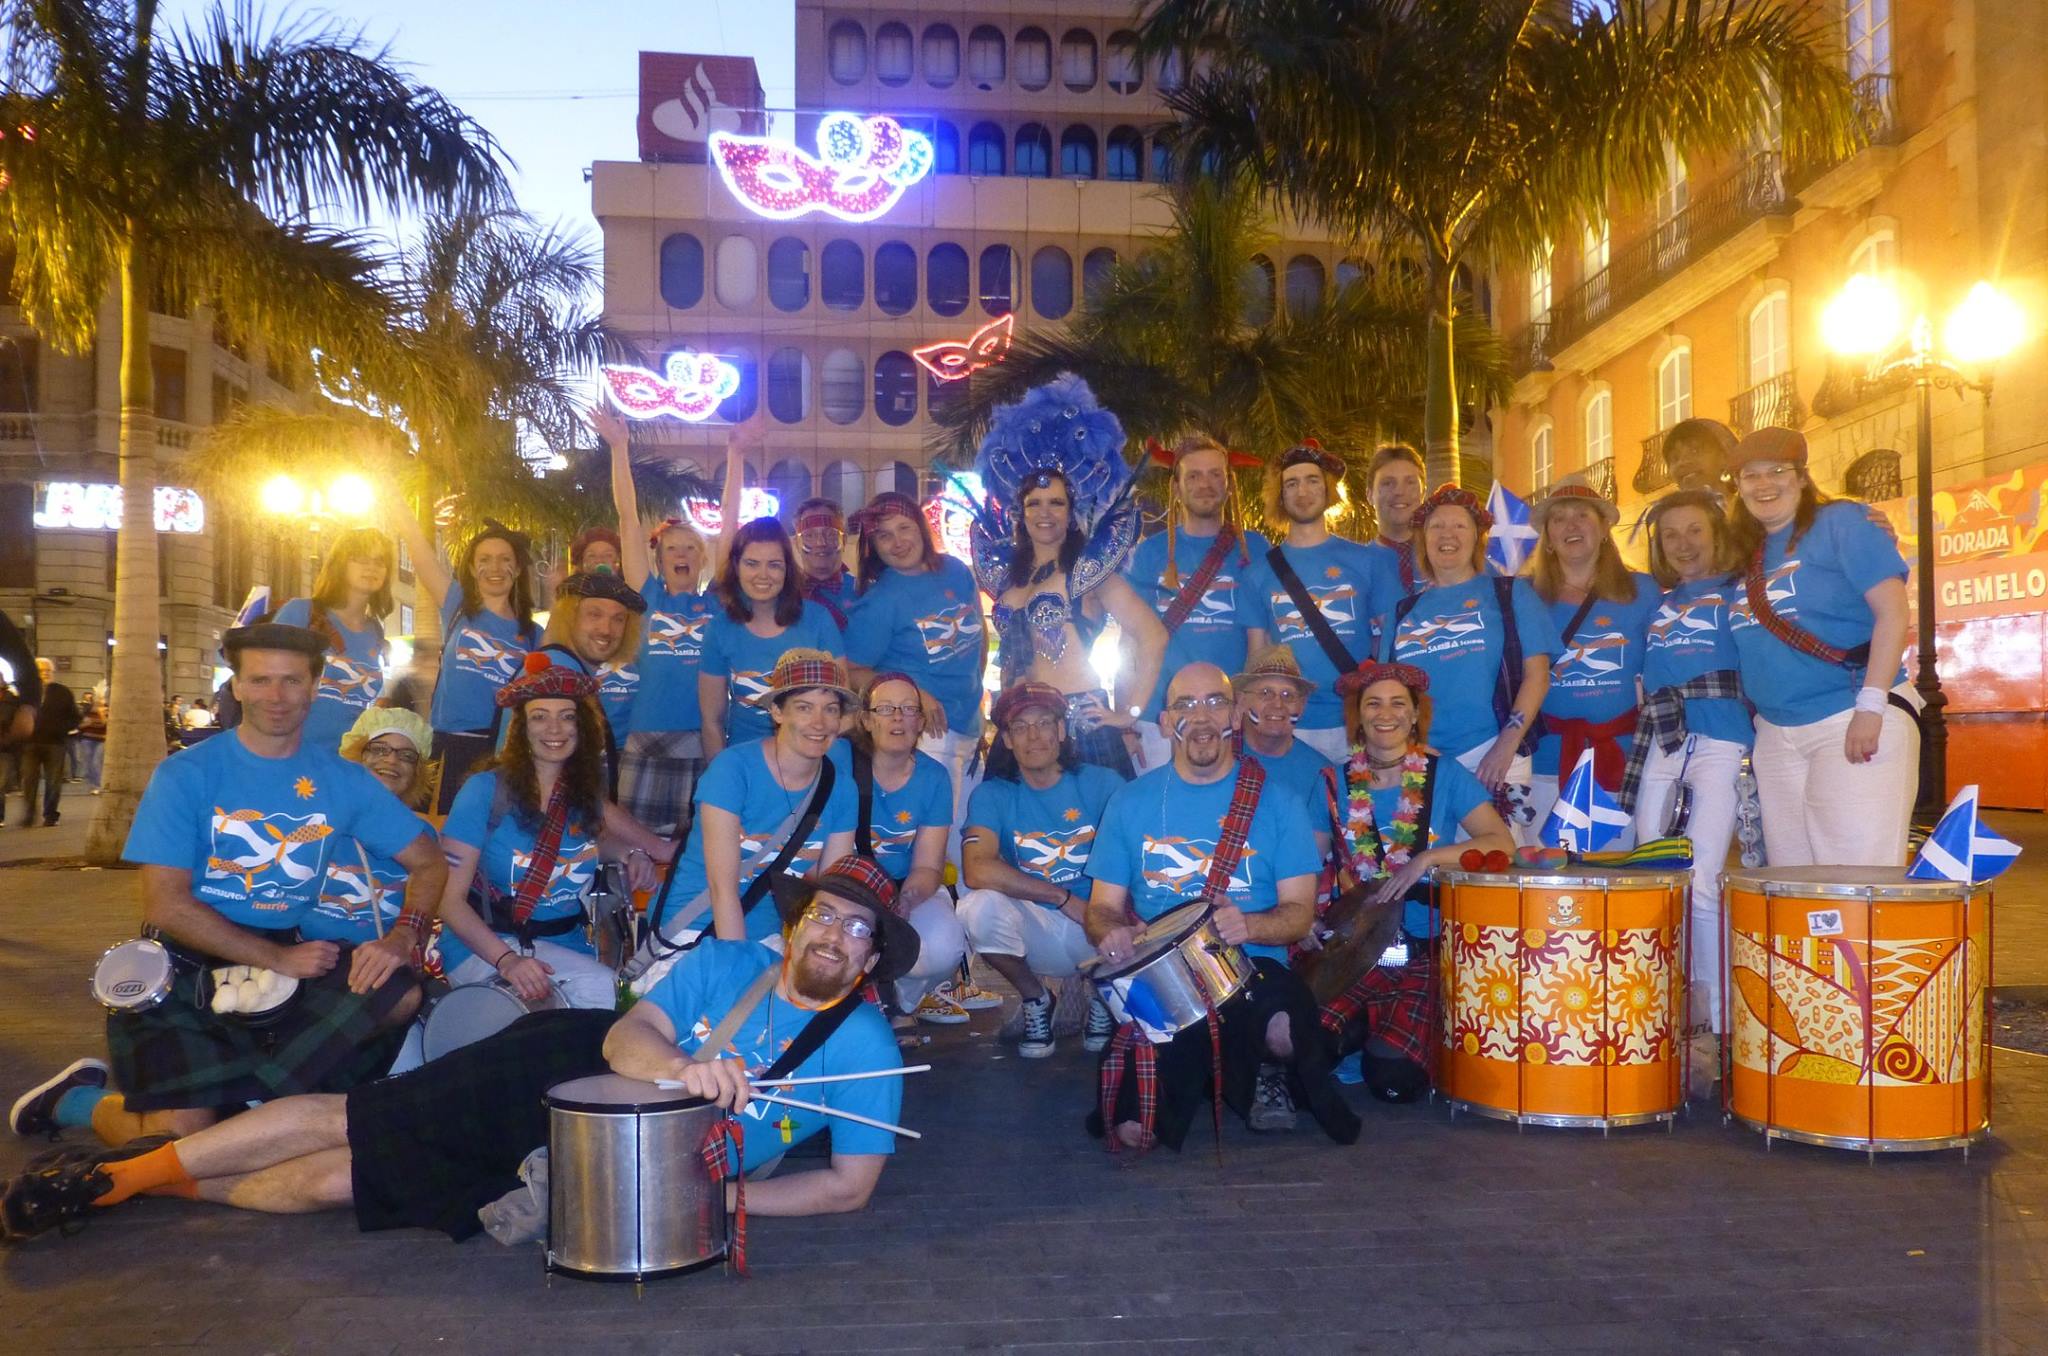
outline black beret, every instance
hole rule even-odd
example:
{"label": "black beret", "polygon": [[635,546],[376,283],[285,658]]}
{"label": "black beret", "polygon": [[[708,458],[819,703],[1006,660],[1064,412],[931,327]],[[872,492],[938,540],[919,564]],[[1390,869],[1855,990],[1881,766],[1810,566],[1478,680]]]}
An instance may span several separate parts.
{"label": "black beret", "polygon": [[222,649],[232,662],[237,653],[249,650],[273,650],[297,652],[324,661],[329,643],[319,632],[303,627],[268,622],[228,629],[223,636]]}
{"label": "black beret", "polygon": [[624,582],[623,578],[609,570],[578,571],[568,576],[558,588],[559,595],[602,599],[618,603],[637,615],[647,612],[647,604],[642,594]]}

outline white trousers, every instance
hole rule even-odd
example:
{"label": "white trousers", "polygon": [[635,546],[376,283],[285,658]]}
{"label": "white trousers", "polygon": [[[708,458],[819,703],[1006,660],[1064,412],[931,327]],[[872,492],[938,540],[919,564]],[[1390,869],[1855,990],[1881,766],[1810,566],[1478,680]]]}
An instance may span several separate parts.
{"label": "white trousers", "polygon": [[1848,711],[1801,726],[1781,726],[1757,717],[1757,738],[1752,757],[1762,811],[1766,854],[1770,867],[1837,865],[1903,867],[1910,819],[1916,797],[1920,750],[1917,724],[1898,708],[1886,705],[1877,755],[1867,764],[1850,764],[1843,753],[1843,740],[1853,712]]}
{"label": "white trousers", "polygon": [[1725,924],[1720,884],[1736,829],[1739,800],[1735,781],[1745,749],[1737,743],[1690,734],[1678,750],[1668,755],[1653,745],[1645,761],[1634,823],[1638,842],[1663,836],[1681,782],[1691,787],[1691,806],[1686,834],[1693,846],[1687,963],[1691,1005],[1687,1026],[1721,1032],[1726,984]]}
{"label": "white trousers", "polygon": [[1348,741],[1344,726],[1340,724],[1333,727],[1308,728],[1297,726],[1294,732],[1296,738],[1323,755],[1328,760],[1341,765],[1348,756]]}
{"label": "white trousers", "polygon": [[[564,947],[545,939],[536,939],[533,948],[534,957],[552,968],[552,981],[557,985],[572,1009],[610,1009],[616,1007],[618,975],[589,954]],[[490,982],[499,972],[473,952],[448,975],[450,983],[457,985]]]}
{"label": "white trousers", "polygon": [[949,731],[945,734],[921,736],[918,750],[946,767],[952,786],[952,819],[947,841],[947,858],[954,866],[957,874],[960,865],[961,835],[969,797],[982,778],[979,769],[969,770],[979,743],[980,731],[978,726],[974,731]]}
{"label": "white trousers", "polygon": [[950,896],[943,890],[912,906],[904,915],[921,939],[917,965],[895,982],[898,1005],[905,1012],[912,1011],[935,984],[952,978],[964,958],[967,938]]}
{"label": "white trousers", "polygon": [[1096,953],[1081,925],[1056,908],[1014,898],[992,889],[972,890],[959,901],[959,914],[969,940],[978,953],[1021,957],[1034,974],[1048,978],[1065,978],[1077,974],[1080,963]]}
{"label": "white trousers", "polygon": [[[1510,764],[1505,777],[1511,799],[1519,808],[1519,812],[1510,815],[1508,822],[1512,838],[1518,846],[1535,846],[1539,841],[1542,818],[1531,819],[1528,813],[1532,795],[1532,756],[1519,752]],[[1486,741],[1456,756],[1456,762],[1476,776],[1480,765],[1492,747],[1492,741]],[[1552,801],[1556,798],[1553,788]]]}

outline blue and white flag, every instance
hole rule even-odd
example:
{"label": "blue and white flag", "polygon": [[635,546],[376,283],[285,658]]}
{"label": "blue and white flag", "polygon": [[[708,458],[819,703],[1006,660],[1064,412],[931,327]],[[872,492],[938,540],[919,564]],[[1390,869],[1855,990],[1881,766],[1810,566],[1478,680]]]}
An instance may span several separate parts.
{"label": "blue and white flag", "polygon": [[253,625],[259,618],[272,611],[270,585],[258,584],[252,586],[233,623],[237,627]]}
{"label": "blue and white flag", "polygon": [[1494,520],[1487,546],[1487,560],[1497,575],[1508,576],[1517,575],[1535,547],[1538,535],[1530,523],[1530,506],[1496,479],[1489,494],[1487,507]]}
{"label": "blue and white flag", "polygon": [[1542,831],[1542,838],[1546,843],[1573,853],[1598,851],[1620,834],[1631,822],[1630,816],[1622,810],[1612,795],[1599,785],[1593,771],[1594,751],[1589,747],[1582,751],[1577,764],[1566,782]]}
{"label": "blue and white flag", "polygon": [[1982,824],[1978,809],[1979,787],[1971,783],[1958,793],[1907,871],[1908,877],[1972,883],[1992,879],[2009,867],[2021,852],[2019,847]]}

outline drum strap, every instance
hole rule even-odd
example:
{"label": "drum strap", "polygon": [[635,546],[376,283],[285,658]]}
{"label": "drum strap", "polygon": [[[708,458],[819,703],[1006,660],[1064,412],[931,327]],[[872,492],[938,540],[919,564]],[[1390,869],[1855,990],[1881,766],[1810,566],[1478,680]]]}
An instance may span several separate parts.
{"label": "drum strap", "polygon": [[708,1063],[716,1059],[720,1052],[777,982],[780,965],[769,965],[748,987],[691,1056],[693,1062]]}
{"label": "drum strap", "polygon": [[544,818],[529,865],[521,880],[511,914],[514,929],[523,932],[553,875],[568,817],[567,779],[558,776],[549,796]]}
{"label": "drum strap", "polygon": [[1337,672],[1343,674],[1351,672],[1358,663],[1325,617],[1320,607],[1284,554],[1282,546],[1276,544],[1269,549],[1266,558],[1268,567],[1281,584],[1303,619],[1304,624]]}
{"label": "drum strap", "polygon": [[1239,757],[1230,804],[1221,824],[1217,847],[1206,878],[1203,893],[1204,899],[1215,900],[1226,898],[1232,874],[1243,856],[1251,825],[1266,776],[1263,766],[1257,759]]}
{"label": "drum strap", "polygon": [[1191,614],[1219,573],[1229,552],[1239,544],[1239,534],[1234,524],[1224,523],[1215,536],[1192,576],[1181,585],[1163,616],[1163,627],[1170,634],[1178,630]]}

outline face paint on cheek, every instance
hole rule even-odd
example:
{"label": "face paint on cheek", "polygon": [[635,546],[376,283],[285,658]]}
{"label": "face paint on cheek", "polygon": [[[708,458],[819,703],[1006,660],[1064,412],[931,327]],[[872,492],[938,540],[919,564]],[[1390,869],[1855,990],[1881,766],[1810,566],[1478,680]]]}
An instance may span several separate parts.
{"label": "face paint on cheek", "polygon": [[1176,720],[1174,728],[1174,734],[1177,739],[1184,739],[1188,721],[1184,716]]}
{"label": "face paint on cheek", "polygon": [[1263,721],[1256,711],[1250,710],[1245,711],[1245,719],[1254,725],[1262,725]]}

